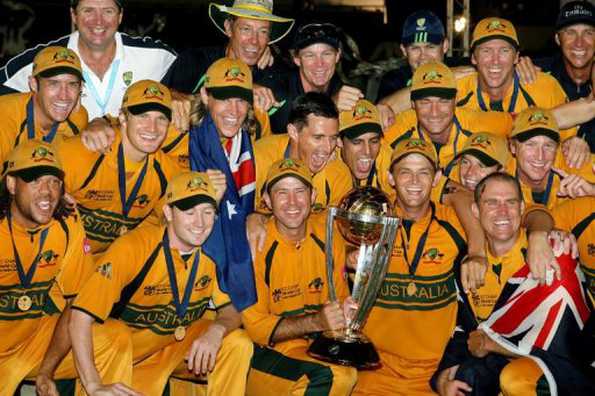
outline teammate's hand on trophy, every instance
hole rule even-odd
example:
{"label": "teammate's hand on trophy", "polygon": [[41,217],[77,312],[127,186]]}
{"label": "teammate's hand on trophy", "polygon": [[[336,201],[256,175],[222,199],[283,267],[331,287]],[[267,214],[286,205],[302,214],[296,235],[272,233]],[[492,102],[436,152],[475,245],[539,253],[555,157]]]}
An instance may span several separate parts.
{"label": "teammate's hand on trophy", "polygon": [[206,172],[215,190],[216,195],[215,198],[218,204],[220,203],[223,196],[226,190],[226,179],[225,175],[222,171],[215,169],[207,169]]}
{"label": "teammate's hand on trophy", "polygon": [[259,252],[263,250],[266,237],[266,230],[265,225],[267,218],[265,215],[258,213],[253,213],[248,216],[246,222],[246,231],[248,240],[250,247],[251,252],[253,259],[256,255],[256,252]]}
{"label": "teammate's hand on trophy", "polygon": [[343,302],[343,314],[345,318],[346,322],[346,324],[349,324],[353,319],[358,308],[358,305],[355,301],[351,296],[348,296]]}
{"label": "teammate's hand on trophy", "polygon": [[355,271],[357,268],[357,261],[359,253],[359,249],[355,248],[347,247],[346,262],[346,264],[347,268]]}
{"label": "teammate's hand on trophy", "polygon": [[465,294],[466,293],[476,290],[483,286],[485,281],[485,276],[487,271],[488,265],[486,257],[475,255],[465,257],[461,266],[461,279]]}
{"label": "teammate's hand on trophy", "polygon": [[217,354],[221,346],[222,340],[225,333],[225,327],[217,324],[212,324],[204,333],[193,342],[186,356],[188,370],[198,376],[200,375],[205,376],[214,369]]}
{"label": "teammate's hand on trophy", "polygon": [[105,118],[101,117],[93,119],[81,133],[81,139],[83,144],[89,151],[96,152],[105,153],[109,151],[109,149],[115,138],[116,134],[110,123]]}
{"label": "teammate's hand on trophy", "polygon": [[471,392],[472,388],[466,383],[462,381],[454,379],[459,366],[459,365],[456,365],[442,371],[439,375],[437,379],[437,389],[440,396],[465,396],[465,392]]}
{"label": "teammate's hand on trophy", "polygon": [[318,317],[320,328],[320,330],[324,331],[331,330],[339,330],[345,328],[346,323],[342,305],[338,301],[326,303],[318,313]]}

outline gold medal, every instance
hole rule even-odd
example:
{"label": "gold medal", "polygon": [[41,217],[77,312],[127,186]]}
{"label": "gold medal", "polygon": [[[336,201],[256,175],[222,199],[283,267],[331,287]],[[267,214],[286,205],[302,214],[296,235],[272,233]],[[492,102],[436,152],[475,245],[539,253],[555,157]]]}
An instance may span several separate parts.
{"label": "gold medal", "polygon": [[417,291],[417,287],[413,281],[409,283],[406,290],[408,295],[410,296],[414,296],[415,295]]}
{"label": "gold medal", "polygon": [[185,340],[184,339],[186,335],[186,330],[184,326],[177,326],[174,332],[174,336],[175,340],[179,342],[183,340]]}
{"label": "gold medal", "polygon": [[32,306],[32,301],[30,297],[26,295],[22,295],[17,301],[17,305],[20,310],[24,312],[30,310]]}
{"label": "gold medal", "polygon": [[119,235],[122,236],[128,232],[128,228],[124,225],[119,228]]}

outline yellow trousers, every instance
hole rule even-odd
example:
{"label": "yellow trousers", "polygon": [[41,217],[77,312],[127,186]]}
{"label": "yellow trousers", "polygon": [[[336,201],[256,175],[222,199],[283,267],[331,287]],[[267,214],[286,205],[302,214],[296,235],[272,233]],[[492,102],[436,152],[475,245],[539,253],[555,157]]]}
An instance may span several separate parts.
{"label": "yellow trousers", "polygon": [[[193,380],[202,380],[188,370],[184,359],[192,344],[208,327],[213,321],[199,320],[191,325],[187,330],[186,337],[180,342],[175,341],[171,336],[167,337],[171,342],[150,353],[150,345],[139,345],[138,341],[133,334],[134,353],[133,382],[133,388],[147,396],[161,396],[170,376]],[[214,369],[207,377],[206,395],[244,395],[246,386],[246,380],[253,351],[253,346],[252,342],[244,331],[239,329],[230,333],[224,338],[217,356]]]}
{"label": "yellow trousers", "polygon": [[429,383],[431,377],[437,368],[438,361],[419,361],[400,358],[397,356],[379,351],[382,366],[376,370],[371,370],[359,371],[357,384],[352,395],[364,396],[407,395],[434,395]]}
{"label": "yellow trousers", "polygon": [[[118,321],[110,320],[101,325],[96,323],[92,328],[95,362],[100,375],[104,383],[121,382],[130,386],[132,377],[132,347],[130,331],[126,325]],[[42,317],[40,326],[27,342],[23,343],[18,349],[4,353],[0,357],[0,377],[2,385],[0,389],[0,396],[12,396],[23,379],[34,379],[47,350],[60,315]],[[55,379],[72,379],[78,376],[71,351],[59,365],[55,373]],[[80,384],[77,393],[81,394]]]}
{"label": "yellow trousers", "polygon": [[331,364],[319,361],[308,356],[306,352],[308,347],[308,341],[299,339],[277,344],[274,349],[255,345],[254,356],[251,369],[249,374],[246,395],[250,396],[281,395],[325,395],[342,396],[350,394],[357,379],[357,372],[354,368]]}

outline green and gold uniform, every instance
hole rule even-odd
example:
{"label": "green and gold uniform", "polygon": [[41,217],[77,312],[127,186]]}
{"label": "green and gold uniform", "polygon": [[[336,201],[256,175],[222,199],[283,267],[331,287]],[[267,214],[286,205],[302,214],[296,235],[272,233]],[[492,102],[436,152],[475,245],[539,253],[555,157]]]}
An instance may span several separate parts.
{"label": "green and gold uniform", "polygon": [[[353,182],[350,170],[341,159],[335,159],[328,162],[326,166],[319,172],[313,176],[313,185],[317,192],[316,201],[313,206],[313,210],[320,210],[330,205],[338,205],[342,197],[352,189]],[[266,137],[256,142],[254,146],[254,155],[256,166],[256,183],[255,206],[257,211],[268,211],[262,199],[262,189],[265,182],[267,173],[271,165],[276,161],[289,157],[289,135],[274,135]]]}
{"label": "green and gold uniform", "polygon": [[[219,289],[214,262],[198,249],[185,261],[177,250],[171,250],[179,294],[183,294],[192,270],[194,259],[198,259],[198,267],[189,300],[188,308],[183,318],[178,317],[174,304],[163,245],[165,226],[148,225],[138,228],[118,239],[113,243],[97,263],[96,270],[84,286],[73,304],[73,308],[88,313],[100,323],[121,322],[125,324],[132,339],[132,349],[129,364],[134,363],[132,379],[133,388],[147,395],[161,395],[171,374],[189,375],[184,358],[194,340],[200,336],[212,322],[203,318],[203,314],[211,302],[217,310],[230,303],[230,298]],[[215,395],[243,395],[250,359],[252,355],[252,344],[244,331],[236,330],[224,338],[218,354],[214,371],[208,375],[208,393]],[[185,337],[178,342],[174,336],[179,327],[185,328]]]}
{"label": "green and gold uniform", "polygon": [[[33,130],[29,130],[27,110],[29,103],[33,101],[33,93],[17,93],[0,96],[0,118],[2,121],[0,124],[0,164],[4,162],[10,152],[18,143],[28,139],[30,135],[40,140],[50,133],[51,131],[42,130],[41,126],[34,122],[31,124]],[[65,137],[78,135],[80,131],[87,126],[88,116],[86,109],[82,105],[75,109],[66,120],[58,124],[55,133],[55,137],[51,142],[58,143]]]}
{"label": "green and gold uniform", "polygon": [[[248,382],[247,395],[278,395],[283,394],[302,395],[348,395],[355,383],[357,374],[354,368],[324,363],[309,357],[306,352],[310,342],[306,337],[274,343],[271,339],[277,327],[285,318],[315,313],[319,311],[328,299],[328,286],[325,262],[325,226],[326,212],[311,215],[308,220],[305,239],[298,243],[287,241],[278,231],[273,217],[266,224],[267,235],[264,250],[257,252],[254,262],[258,300],[256,304],[243,311],[242,316],[245,327],[251,338],[257,343]],[[335,287],[339,300],[343,300],[348,294],[347,285],[342,273],[345,256],[344,246],[338,240],[334,250],[334,260],[336,268]]]}
{"label": "green and gold uniform", "polygon": [[65,140],[58,148],[64,164],[66,191],[72,194],[77,201],[85,229],[91,245],[91,252],[96,253],[104,251],[117,237],[136,227],[151,213],[159,217],[163,204],[162,199],[169,179],[181,170],[174,161],[161,151],[148,155],[146,161],[136,163],[125,160],[126,200],[128,200],[137,181],[146,166],[146,174],[127,215],[124,214],[119,185],[119,176],[118,153],[121,141],[120,131],[116,127],[117,137],[106,155],[88,151],[78,137]]}
{"label": "green and gold uniform", "polygon": [[455,285],[455,270],[466,253],[466,245],[463,232],[454,210],[439,204],[432,204],[426,215],[416,222],[405,220],[399,229],[386,277],[363,330],[379,351],[382,367],[373,371],[360,371],[354,395],[406,394],[411,395],[431,394],[429,380],[437,367],[445,347],[455,327],[457,310],[457,293]]}

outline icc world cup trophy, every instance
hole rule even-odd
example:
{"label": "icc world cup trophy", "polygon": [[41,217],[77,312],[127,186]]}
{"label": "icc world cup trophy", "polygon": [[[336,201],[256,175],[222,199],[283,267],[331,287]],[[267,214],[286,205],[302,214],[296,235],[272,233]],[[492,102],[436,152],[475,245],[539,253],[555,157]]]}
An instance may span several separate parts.
{"label": "icc world cup trophy", "polygon": [[347,242],[359,247],[356,271],[352,293],[352,298],[359,306],[344,331],[326,331],[311,344],[308,353],[315,358],[337,364],[353,366],[359,369],[373,369],[380,365],[378,354],[371,342],[362,334],[361,330],[372,307],[386,274],[399,222],[398,218],[392,216],[392,207],[387,195],[372,186],[351,190],[342,200],[339,207],[330,207],[327,215],[325,252],[326,256],[327,277],[329,286],[329,300],[332,302],[337,300],[333,282],[334,265],[344,265],[344,263],[334,263],[332,250],[335,221],[339,231]]}

